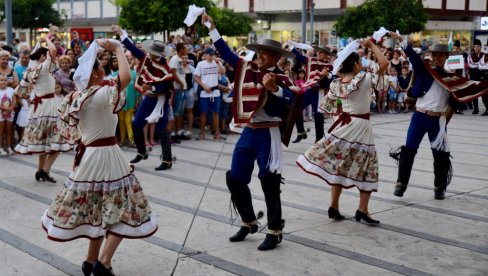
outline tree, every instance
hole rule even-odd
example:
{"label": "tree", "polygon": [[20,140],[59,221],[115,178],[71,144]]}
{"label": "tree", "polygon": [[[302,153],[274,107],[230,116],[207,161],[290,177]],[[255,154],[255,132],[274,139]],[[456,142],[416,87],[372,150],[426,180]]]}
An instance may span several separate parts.
{"label": "tree", "polygon": [[[31,30],[40,27],[47,27],[53,24],[53,25],[62,26],[63,22],[57,10],[53,9],[53,5],[56,0],[12,0],[12,16],[13,20],[12,24],[14,28],[29,29]],[[4,0],[0,0],[0,10],[4,12],[5,5]],[[2,22],[5,18],[4,14],[0,19]]]}
{"label": "tree", "polygon": [[[200,7],[205,7],[209,14],[214,17],[219,27],[220,33],[224,35],[234,35],[247,34],[251,29],[252,18],[241,14],[238,14],[228,9],[220,9],[210,0],[136,0],[114,0],[116,5],[122,9],[119,18],[119,22],[122,27],[141,33],[161,32],[165,30],[170,31],[174,31],[185,26],[183,22],[186,16],[189,5],[194,4]],[[196,21],[196,26],[200,23]]]}
{"label": "tree", "polygon": [[364,3],[356,7],[351,7],[347,8],[346,12],[339,17],[335,25],[338,35],[344,37],[348,37],[359,38],[371,35],[382,26],[392,31],[398,30],[403,34],[408,34],[424,30],[428,17],[421,2],[414,0],[366,0]]}

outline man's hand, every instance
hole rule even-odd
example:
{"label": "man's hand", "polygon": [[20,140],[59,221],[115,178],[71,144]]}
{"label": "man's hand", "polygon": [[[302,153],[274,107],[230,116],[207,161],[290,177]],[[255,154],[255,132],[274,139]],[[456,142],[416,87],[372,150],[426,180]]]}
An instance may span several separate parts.
{"label": "man's hand", "polygon": [[209,94],[213,92],[212,91],[208,86],[204,86],[206,87],[203,87],[205,92]]}
{"label": "man's hand", "polygon": [[263,78],[263,84],[266,89],[271,91],[272,92],[276,92],[278,91],[278,87],[276,83],[276,75],[273,73],[267,73]]}
{"label": "man's hand", "polygon": [[323,68],[322,72],[322,76],[328,76],[329,72],[328,68],[326,67],[327,68]]}
{"label": "man's hand", "polygon": [[394,39],[399,39],[399,42],[402,42],[403,40],[403,39],[400,35],[395,32],[389,32],[389,36]]}
{"label": "man's hand", "polygon": [[202,15],[202,23],[204,26],[207,21],[208,23],[209,21],[210,25],[209,31],[211,31],[215,29],[215,25],[212,18],[207,14],[204,12]]}
{"label": "man's hand", "polygon": [[142,87],[143,90],[146,91],[151,91],[152,93],[152,86],[148,84],[143,84]]}

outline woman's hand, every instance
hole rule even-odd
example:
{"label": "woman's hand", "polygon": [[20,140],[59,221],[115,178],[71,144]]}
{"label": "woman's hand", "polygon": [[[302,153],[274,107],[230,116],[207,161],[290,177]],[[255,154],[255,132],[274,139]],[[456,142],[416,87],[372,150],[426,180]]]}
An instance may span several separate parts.
{"label": "woman's hand", "polygon": [[97,43],[103,48],[112,52],[115,53],[117,49],[122,48],[121,44],[117,40],[109,39],[96,39]]}
{"label": "woman's hand", "polygon": [[204,12],[202,15],[202,24],[205,25],[206,25],[207,22],[210,23],[209,31],[211,31],[215,29],[215,25],[213,20],[209,15]]}
{"label": "woman's hand", "polygon": [[360,41],[360,44],[364,46],[365,47],[370,48],[375,44],[369,39],[364,39]]}

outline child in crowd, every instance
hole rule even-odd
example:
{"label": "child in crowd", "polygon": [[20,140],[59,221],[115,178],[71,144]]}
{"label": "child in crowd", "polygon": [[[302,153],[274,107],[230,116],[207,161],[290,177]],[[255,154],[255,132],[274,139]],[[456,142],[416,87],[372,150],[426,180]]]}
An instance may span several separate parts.
{"label": "child in crowd", "polygon": [[405,100],[407,96],[407,92],[410,87],[410,76],[408,67],[403,66],[405,67],[402,67],[402,73],[398,78],[398,97],[397,101],[400,109],[404,106],[405,108],[404,112],[407,113],[409,108],[407,102],[406,104]]}
{"label": "child in crowd", "polygon": [[[7,156],[15,154],[11,147],[12,146],[13,130],[13,121],[15,113],[14,110],[15,105],[14,98],[14,88],[8,87],[7,78],[6,76],[0,75],[0,139],[0,156]],[[5,136],[7,150],[4,149],[3,141]]]}
{"label": "child in crowd", "polygon": [[56,100],[57,100],[59,105],[61,104],[65,95],[65,93],[63,91],[63,87],[61,83],[61,82],[56,80],[55,85],[54,93],[55,95]]}
{"label": "child in crowd", "polygon": [[389,113],[397,113],[396,108],[397,104],[398,92],[398,82],[397,71],[394,66],[390,67],[390,75],[388,78],[389,82],[388,97],[389,102],[388,106],[389,110]]}

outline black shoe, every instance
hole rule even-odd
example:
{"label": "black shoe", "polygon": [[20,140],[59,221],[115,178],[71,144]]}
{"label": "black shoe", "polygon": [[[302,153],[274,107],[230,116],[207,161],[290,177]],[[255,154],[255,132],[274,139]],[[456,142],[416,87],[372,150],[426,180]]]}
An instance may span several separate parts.
{"label": "black shoe", "polygon": [[403,197],[405,190],[406,192],[407,186],[400,183],[397,183],[395,187],[394,194],[395,196],[399,197]]}
{"label": "black shoe", "polygon": [[97,260],[93,266],[93,275],[98,276],[114,276],[116,275],[112,272],[112,268],[106,268],[101,262]]}
{"label": "black shoe", "polygon": [[445,193],[446,189],[442,188],[440,188],[436,187],[434,190],[435,195],[435,199],[437,200],[441,200],[445,199]]}
{"label": "black shoe", "polygon": [[172,162],[163,161],[159,166],[154,169],[158,171],[164,170],[167,170],[171,168],[172,166]]}
{"label": "black shoe", "polygon": [[249,227],[247,226],[241,226],[241,227],[238,232],[229,238],[229,241],[234,242],[239,242],[244,240],[248,234],[252,234],[257,232],[258,228],[258,224],[254,224]]}
{"label": "black shoe", "polygon": [[345,218],[344,216],[340,214],[339,210],[329,206],[328,213],[329,218],[336,220],[344,220]]}
{"label": "black shoe", "polygon": [[56,183],[56,180],[49,175],[50,174],[41,169],[39,172],[39,175],[40,179],[53,183]]}
{"label": "black shoe", "polygon": [[191,140],[191,137],[188,137],[182,134],[181,134],[174,137],[178,140],[184,141],[185,140]]}
{"label": "black shoe", "polygon": [[135,158],[130,161],[131,164],[132,162],[132,164],[140,162],[141,160],[145,160],[148,159],[148,154],[140,154],[138,153]]}
{"label": "black shoe", "polygon": [[380,221],[372,219],[368,214],[364,213],[359,210],[357,210],[355,216],[356,221],[361,221],[361,219],[365,221],[366,223],[371,224],[379,224],[380,222]]}
{"label": "black shoe", "polygon": [[38,171],[35,173],[35,177],[36,181],[40,181],[41,180],[40,171]]}
{"label": "black shoe", "polygon": [[306,132],[302,132],[304,133],[299,133],[294,141],[291,142],[293,143],[297,143],[301,141],[302,140],[303,140],[307,139],[307,135]]}
{"label": "black shoe", "polygon": [[475,115],[478,114],[479,114],[479,110],[475,110],[471,113]]}
{"label": "black shoe", "polygon": [[92,274],[93,268],[93,264],[90,263],[86,261],[84,261],[81,267],[82,271],[84,275],[85,276],[90,276]]}
{"label": "black shoe", "polygon": [[480,115],[482,116],[488,116],[488,111],[485,111],[485,112]]}
{"label": "black shoe", "polygon": [[267,233],[265,240],[263,242],[258,248],[258,250],[263,251],[271,250],[275,248],[282,240],[283,239],[283,235],[281,233],[277,235]]}

